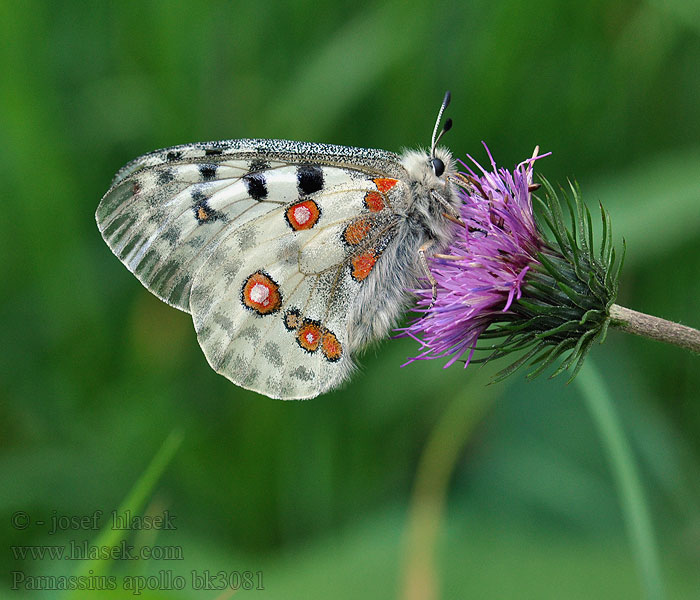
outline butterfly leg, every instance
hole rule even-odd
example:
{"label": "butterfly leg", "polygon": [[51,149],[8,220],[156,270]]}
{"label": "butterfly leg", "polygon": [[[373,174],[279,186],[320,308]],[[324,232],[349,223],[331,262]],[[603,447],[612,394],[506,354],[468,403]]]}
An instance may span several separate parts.
{"label": "butterfly leg", "polygon": [[426,251],[435,244],[433,241],[428,241],[421,246],[418,251],[419,252],[420,260],[426,275],[431,284],[432,290],[432,299],[427,311],[430,311],[433,307],[437,299],[437,282],[431,272],[426,257]]}

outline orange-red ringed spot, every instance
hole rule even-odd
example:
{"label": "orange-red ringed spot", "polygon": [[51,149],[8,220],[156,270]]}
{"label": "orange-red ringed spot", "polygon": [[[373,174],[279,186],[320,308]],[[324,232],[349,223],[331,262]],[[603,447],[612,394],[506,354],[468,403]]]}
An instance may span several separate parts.
{"label": "orange-red ringed spot", "polygon": [[373,181],[377,187],[380,192],[385,193],[388,191],[398,183],[398,180],[389,178],[375,178]]}
{"label": "orange-red ringed spot", "polygon": [[321,344],[321,348],[324,355],[328,361],[333,362],[337,361],[341,358],[342,352],[342,345],[337,338],[332,332],[326,330],[322,335]]}
{"label": "orange-red ringed spot", "polygon": [[364,200],[365,206],[372,212],[378,212],[384,209],[386,205],[385,206],[384,199],[382,194],[376,191],[371,191],[366,193]]}
{"label": "orange-red ringed spot", "polygon": [[352,259],[352,276],[355,280],[360,281],[364,280],[369,275],[377,260],[377,255],[374,249],[370,248]]}
{"label": "orange-red ringed spot", "polygon": [[320,216],[320,210],[316,203],[312,200],[306,200],[297,203],[289,207],[286,211],[285,216],[288,223],[293,230],[298,231],[312,228],[316,223]]}
{"label": "orange-red ringed spot", "polygon": [[273,313],[279,310],[282,303],[282,299],[278,284],[273,281],[271,277],[262,271],[258,271],[249,276],[244,283],[241,294],[243,304],[248,308],[261,315],[265,315]]}
{"label": "orange-red ringed spot", "polygon": [[297,341],[301,348],[311,353],[315,352],[318,348],[322,337],[322,331],[319,324],[317,322],[309,320],[304,320],[296,336]]}
{"label": "orange-red ringed spot", "polygon": [[346,228],[343,234],[343,238],[346,243],[350,245],[356,245],[360,244],[370,230],[371,228],[371,223],[365,219],[359,219],[349,224]]}

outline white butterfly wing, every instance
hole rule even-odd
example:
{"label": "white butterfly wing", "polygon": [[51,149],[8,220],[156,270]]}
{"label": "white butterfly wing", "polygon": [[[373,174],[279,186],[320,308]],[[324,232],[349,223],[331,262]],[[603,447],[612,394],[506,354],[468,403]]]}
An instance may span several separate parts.
{"label": "white butterfly wing", "polygon": [[[121,170],[97,211],[98,226],[112,250],[149,290],[165,301],[192,314],[200,343],[212,367],[239,385],[279,398],[310,398],[337,385],[352,368],[347,334],[349,306],[378,256],[370,254],[388,242],[396,218],[379,181],[399,183],[396,179],[375,179],[403,174],[396,155],[380,151],[279,141],[241,140],[168,149],[144,156]],[[372,205],[373,194],[380,206]]]}
{"label": "white butterfly wing", "polygon": [[[362,214],[364,197],[371,190],[369,182],[361,188],[355,183],[339,185],[308,197],[307,202],[314,202],[321,210],[316,227],[291,233],[284,210],[273,211],[241,228],[230,232],[195,276],[190,301],[190,308],[200,344],[213,368],[239,385],[277,398],[305,398],[315,396],[338,385],[352,370],[351,349],[348,333],[349,309],[363,282],[353,263],[373,241],[368,231],[367,243],[350,247],[344,240],[349,227],[357,223],[357,215]],[[371,221],[376,232],[381,230],[380,223],[390,227],[393,215],[367,216],[365,222]]]}

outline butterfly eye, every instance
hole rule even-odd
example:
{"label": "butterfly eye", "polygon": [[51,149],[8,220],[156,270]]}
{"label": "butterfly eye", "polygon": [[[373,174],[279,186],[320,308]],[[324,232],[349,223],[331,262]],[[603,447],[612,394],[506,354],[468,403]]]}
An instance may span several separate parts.
{"label": "butterfly eye", "polygon": [[430,160],[433,169],[436,176],[439,177],[444,173],[445,169],[445,165],[443,161],[439,158],[433,158]]}

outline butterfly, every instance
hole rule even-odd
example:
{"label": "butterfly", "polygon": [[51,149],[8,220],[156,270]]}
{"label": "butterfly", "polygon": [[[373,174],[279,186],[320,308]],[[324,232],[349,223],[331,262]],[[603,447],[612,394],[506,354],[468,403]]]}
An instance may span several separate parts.
{"label": "butterfly", "polygon": [[274,398],[301,399],[314,397],[340,385],[354,370],[353,355],[372,342],[385,337],[396,324],[420,278],[431,278],[425,254],[445,247],[454,236],[458,201],[454,187],[455,163],[448,149],[436,146],[453,122],[449,118],[436,136],[451,95],[447,91],[434,126],[430,151],[404,151],[401,155],[381,150],[281,140],[243,139],[181,145],[142,155],[119,170],[96,211],[97,226],[111,250],[151,293],[172,306],[191,314],[199,343],[211,367],[239,386]]}

